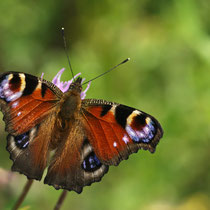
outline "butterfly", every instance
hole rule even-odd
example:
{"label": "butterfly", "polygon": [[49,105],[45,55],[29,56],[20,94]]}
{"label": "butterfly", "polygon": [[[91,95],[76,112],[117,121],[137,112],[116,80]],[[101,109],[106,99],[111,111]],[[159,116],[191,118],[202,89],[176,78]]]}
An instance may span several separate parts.
{"label": "butterfly", "polygon": [[123,105],[116,103],[98,99],[81,99],[82,87],[83,78],[79,77],[71,83],[66,92],[63,92],[53,83],[29,74],[17,72],[7,72],[0,75],[0,108],[4,115],[3,119],[5,122],[5,130],[9,133],[7,137],[7,149],[10,154],[10,159],[13,161],[12,170],[20,173],[26,175],[28,179],[32,179],[41,180],[44,170],[48,167],[44,183],[52,186],[56,189],[64,189],[81,193],[84,186],[90,185],[94,182],[99,182],[111,165],[117,166],[123,160],[128,159],[129,155],[136,152],[140,149],[148,150],[153,153],[163,133],[161,126],[155,118],[145,112]]}

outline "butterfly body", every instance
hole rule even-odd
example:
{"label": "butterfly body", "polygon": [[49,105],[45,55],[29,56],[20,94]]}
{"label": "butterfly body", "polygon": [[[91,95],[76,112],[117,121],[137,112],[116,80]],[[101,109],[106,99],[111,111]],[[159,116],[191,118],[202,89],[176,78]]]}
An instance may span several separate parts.
{"label": "butterfly body", "polygon": [[117,103],[96,99],[81,99],[82,84],[82,79],[78,78],[75,82],[71,84],[68,90],[64,93],[52,83],[40,78],[27,74],[15,72],[8,72],[0,75],[0,107],[4,115],[4,119],[6,126],[6,130],[9,134],[7,140],[7,149],[13,162],[12,170],[25,174],[30,179],[34,179],[41,180],[44,171],[48,165],[48,170],[44,182],[55,187],[57,189],[61,189],[73,190],[80,194],[84,186],[100,180],[107,171],[110,165],[117,165],[123,160],[127,159],[131,153],[137,152],[140,148],[154,152],[159,141],[163,134],[162,128],[155,118],[141,111]]}

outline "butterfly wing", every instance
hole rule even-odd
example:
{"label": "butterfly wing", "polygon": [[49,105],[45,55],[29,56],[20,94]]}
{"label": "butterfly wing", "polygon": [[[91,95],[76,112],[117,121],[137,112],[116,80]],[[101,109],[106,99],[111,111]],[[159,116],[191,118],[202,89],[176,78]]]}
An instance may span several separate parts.
{"label": "butterfly wing", "polygon": [[56,107],[63,93],[51,83],[28,74],[13,72],[8,72],[0,75],[0,107],[4,115],[4,119],[6,126],[6,130],[9,134],[8,136],[7,149],[10,153],[10,157],[13,161],[12,170],[25,174],[29,178],[41,179],[42,174],[46,164],[48,148],[51,138],[51,134],[53,127],[53,122],[55,119],[55,115],[54,115]]}
{"label": "butterfly wing", "polygon": [[7,138],[7,149],[10,154],[10,159],[13,161],[12,170],[20,173],[26,175],[30,179],[34,179],[41,180],[45,168],[46,168],[49,151],[50,143],[52,139],[52,135],[54,127],[53,123],[56,119],[56,114],[50,114],[47,118],[42,121],[42,123],[37,125],[25,133],[16,136],[9,134]]}
{"label": "butterfly wing", "polygon": [[14,72],[8,72],[0,75],[0,107],[4,115],[4,119],[6,126],[6,131],[14,135],[25,133],[36,125],[39,124],[57,104],[62,96],[62,92],[55,86],[51,83],[31,75],[22,73]]}
{"label": "butterfly wing", "polygon": [[108,171],[108,167],[100,162],[96,156],[91,146],[88,141],[87,136],[86,130],[84,126],[84,122],[82,118],[78,118],[71,126],[71,130],[67,129],[58,134],[62,140],[60,144],[55,152],[55,154],[50,163],[47,174],[45,178],[44,183],[54,186],[56,189],[60,189],[73,190],[78,193],[81,193],[84,186],[89,185],[94,182],[100,181],[104,174]]}
{"label": "butterfly wing", "polygon": [[130,107],[115,103],[102,100],[91,99],[87,99],[82,101],[82,112],[83,116],[86,121],[86,125],[88,133],[88,139],[93,148],[97,157],[103,164],[108,165],[117,165],[123,160],[128,158],[130,154],[136,152],[140,149],[148,150],[153,153],[159,141],[163,134],[163,131],[158,121],[153,117],[139,110]]}

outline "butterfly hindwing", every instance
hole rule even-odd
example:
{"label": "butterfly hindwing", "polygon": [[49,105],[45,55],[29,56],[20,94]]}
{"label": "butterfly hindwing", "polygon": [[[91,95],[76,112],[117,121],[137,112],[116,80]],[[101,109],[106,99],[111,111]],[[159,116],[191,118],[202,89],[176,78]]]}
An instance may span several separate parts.
{"label": "butterfly hindwing", "polygon": [[87,137],[85,128],[83,123],[83,119],[77,119],[71,126],[71,130],[67,129],[63,130],[59,136],[63,141],[59,145],[56,150],[54,156],[51,161],[48,170],[47,174],[44,181],[45,183],[53,186],[57,189],[62,189],[73,190],[77,192],[77,193],[81,193],[84,186],[89,185],[94,182],[100,181],[104,174],[108,171],[108,167],[100,162],[96,156],[91,146]]}
{"label": "butterfly hindwing", "polygon": [[47,118],[43,120],[41,124],[35,126],[35,127],[23,134],[16,136],[9,134],[7,140],[7,149],[10,153],[10,157],[13,161],[12,170],[19,172],[25,175],[30,179],[35,179],[40,180],[45,169],[47,164],[48,154],[49,156],[50,143],[52,140],[52,135],[54,127],[53,121],[54,123],[56,116],[53,112]]}
{"label": "butterfly hindwing", "polygon": [[102,100],[91,99],[83,100],[83,105],[82,112],[85,119],[90,132],[89,133],[90,142],[96,152],[96,156],[105,164],[110,165],[118,165],[121,160],[127,159],[130,154],[136,152],[140,149],[150,150],[150,152],[154,152],[160,138],[162,137],[163,133],[161,126],[155,118],[139,110],[130,107],[115,103]]}

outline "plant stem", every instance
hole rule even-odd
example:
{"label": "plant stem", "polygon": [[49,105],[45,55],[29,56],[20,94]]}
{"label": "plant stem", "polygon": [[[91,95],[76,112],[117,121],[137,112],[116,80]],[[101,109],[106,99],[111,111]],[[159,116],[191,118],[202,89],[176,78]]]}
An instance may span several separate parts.
{"label": "plant stem", "polygon": [[24,200],[27,194],[30,189],[33,182],[33,180],[32,179],[28,179],[22,192],[14,207],[13,206],[13,210],[17,210],[20,206]]}
{"label": "plant stem", "polygon": [[59,200],[57,202],[55,208],[54,206],[54,210],[59,210],[61,206],[62,205],[64,200],[66,196],[68,191],[67,190],[63,190],[63,191],[60,197],[59,196]]}

